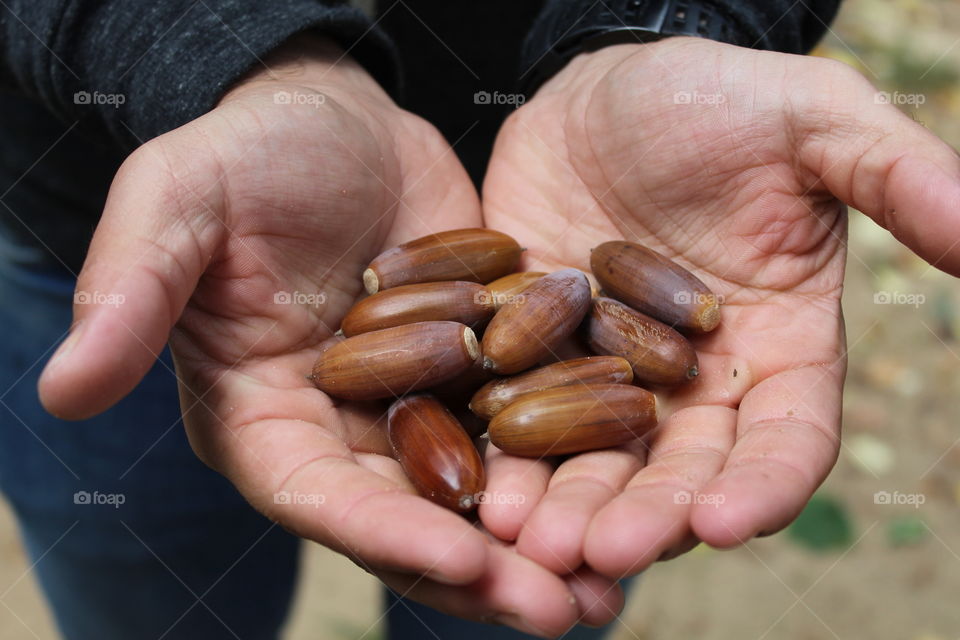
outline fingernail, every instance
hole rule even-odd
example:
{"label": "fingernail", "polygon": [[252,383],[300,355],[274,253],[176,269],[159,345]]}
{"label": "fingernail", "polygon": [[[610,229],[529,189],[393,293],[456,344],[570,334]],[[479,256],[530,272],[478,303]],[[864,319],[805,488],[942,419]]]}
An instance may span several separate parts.
{"label": "fingernail", "polygon": [[463,584],[463,579],[455,579],[433,570],[429,573],[429,578],[438,583],[450,586],[459,586]]}
{"label": "fingernail", "polygon": [[521,616],[514,614],[501,613],[496,615],[491,618],[493,623],[511,627],[528,634],[543,637],[550,637],[550,635],[535,626]]}
{"label": "fingernail", "polygon": [[82,334],[86,326],[81,321],[76,324],[68,336],[57,349],[45,368],[48,370],[58,367],[69,355],[74,349],[80,340]]}

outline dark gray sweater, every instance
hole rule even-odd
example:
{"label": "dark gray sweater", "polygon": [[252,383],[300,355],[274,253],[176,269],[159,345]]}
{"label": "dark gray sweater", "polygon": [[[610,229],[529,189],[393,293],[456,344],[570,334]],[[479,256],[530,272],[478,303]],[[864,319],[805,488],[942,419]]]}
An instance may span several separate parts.
{"label": "dark gray sweater", "polygon": [[[451,141],[465,135],[456,148],[476,181],[480,179],[494,134],[511,106],[493,107],[463,99],[479,91],[514,92],[520,70],[545,52],[593,0],[485,0],[470,3],[447,0],[385,0],[379,3],[377,21],[342,2],[309,0],[3,0],[0,17],[0,250],[20,261],[76,272],[80,266],[112,177],[123,157],[140,143],[206,113],[235,80],[291,35],[309,29],[335,39],[407,107],[432,121]],[[835,13],[840,0],[706,0],[729,24],[727,39],[737,44],[801,53],[813,46]]]}

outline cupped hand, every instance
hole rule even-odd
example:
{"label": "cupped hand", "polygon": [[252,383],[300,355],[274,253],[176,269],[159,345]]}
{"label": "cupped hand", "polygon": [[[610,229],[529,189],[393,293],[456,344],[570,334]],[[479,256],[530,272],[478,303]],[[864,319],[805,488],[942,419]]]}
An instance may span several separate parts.
{"label": "cupped hand", "polygon": [[267,60],[273,71],[256,71],[239,83],[209,114],[141,146],[125,163],[115,179],[77,286],[93,304],[75,304],[73,330],[47,367],[39,384],[42,401],[54,415],[78,420],[108,409],[140,381],[170,337],[185,423],[192,447],[203,461],[229,478],[254,506],[292,532],[335,549],[427,604],[461,615],[497,621],[545,635],[558,635],[600,600],[523,557],[490,544],[483,532],[462,518],[417,496],[388,452],[380,404],[340,403],[316,390],[307,378],[321,342],[337,330],[341,318],[362,291],[360,274],[373,256],[397,243],[435,231],[481,225],[479,198],[452,151],[434,128],[396,106],[370,77],[331,44],[301,37]]}
{"label": "cupped hand", "polygon": [[622,45],[577,57],[510,117],[499,134],[482,193],[486,224],[514,235],[527,248],[526,267],[541,271],[570,265],[588,270],[590,249],[603,241],[625,237],[659,251],[695,273],[724,301],[721,326],[710,334],[691,337],[701,359],[700,378],[684,388],[660,391],[662,423],[645,443],[571,457],[558,466],[547,460],[522,460],[492,450],[489,468],[498,470],[489,490],[526,495],[523,509],[483,504],[480,514],[486,526],[503,539],[516,539],[518,551],[561,574],[584,561],[608,577],[635,573],[659,558],[683,552],[701,540],[718,547],[730,547],[783,527],[796,516],[834,464],[839,448],[841,401],[846,355],[840,300],[844,273],[847,204],[861,210],[936,267],[957,275],[960,267],[960,162],[951,147],[877,97],[875,89],[852,69],[829,60],[744,49],[698,39],[675,38],[648,45]]}

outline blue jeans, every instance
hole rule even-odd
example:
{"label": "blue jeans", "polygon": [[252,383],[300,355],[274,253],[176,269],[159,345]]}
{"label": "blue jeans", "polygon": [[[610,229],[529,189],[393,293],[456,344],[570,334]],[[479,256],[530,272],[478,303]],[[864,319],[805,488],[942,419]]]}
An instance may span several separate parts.
{"label": "blue jeans", "polygon": [[[37,399],[36,385],[40,371],[70,324],[74,279],[39,257],[31,264],[0,243],[0,486],[16,513],[24,543],[63,635],[71,640],[204,640],[277,638],[291,601],[298,563],[299,541],[254,511],[226,480],[200,463],[190,449],[183,431],[170,353],[166,352],[132,394],[102,416],[76,423],[61,422],[44,412]],[[529,638],[510,630],[457,620],[412,602],[396,603],[394,594],[386,594],[390,605],[387,621],[390,638]],[[579,627],[567,638],[600,638],[603,632]]]}

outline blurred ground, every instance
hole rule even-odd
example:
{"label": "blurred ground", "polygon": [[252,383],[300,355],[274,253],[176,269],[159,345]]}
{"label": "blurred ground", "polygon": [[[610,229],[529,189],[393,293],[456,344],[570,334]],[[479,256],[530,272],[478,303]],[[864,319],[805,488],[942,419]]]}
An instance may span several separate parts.
{"label": "blurred ground", "polygon": [[[960,637],[960,610],[952,599],[960,592],[960,434],[957,406],[960,395],[960,285],[922,263],[861,215],[851,211],[850,257],[844,302],[850,359],[845,405],[844,446],[839,463],[819,494],[834,511],[807,513],[815,531],[839,529],[829,550],[812,551],[787,533],[755,541],[736,551],[718,552],[702,546],[683,558],[653,566],[627,605],[614,637],[618,640],[650,640],[688,638],[704,640],[860,638],[922,640],[946,640]],[[817,54],[837,58],[859,69],[917,120],[960,149],[960,4],[953,0],[849,0]],[[378,582],[342,558],[310,544],[287,640],[380,638],[380,598]],[[16,528],[5,506],[0,514],[0,638],[11,640],[57,637],[16,536]],[[923,505],[893,504],[903,500],[923,501]]]}

